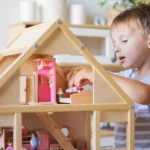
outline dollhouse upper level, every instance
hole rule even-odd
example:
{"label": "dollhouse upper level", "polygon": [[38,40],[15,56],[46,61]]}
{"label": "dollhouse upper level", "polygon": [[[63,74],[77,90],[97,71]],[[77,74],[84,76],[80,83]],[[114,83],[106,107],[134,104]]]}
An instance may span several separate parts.
{"label": "dollhouse upper level", "polygon": [[[15,98],[10,102],[10,97],[3,92],[1,87],[1,103],[9,103],[15,104],[21,102],[29,101],[40,102],[56,102],[56,93],[59,88],[65,90],[67,85],[62,68],[57,65],[55,61],[52,57],[55,55],[71,54],[72,55],[80,55],[84,57],[91,67],[93,67],[94,79],[93,88],[94,96],[92,96],[92,91],[90,97],[94,99],[90,103],[98,103],[100,102],[98,97],[101,96],[103,100],[102,103],[124,103],[122,104],[132,103],[128,96],[124,93],[116,83],[108,75],[101,65],[95,59],[89,51],[77,37],[70,31],[65,23],[62,20],[58,19],[52,23],[48,22],[40,24],[22,31],[13,41],[9,43],[5,50],[0,53],[1,63],[0,62],[1,67],[0,74],[1,72],[0,81],[0,87],[5,86],[7,87],[6,82],[12,86],[9,86],[10,90],[9,92],[12,92],[11,99]],[[15,90],[20,90],[22,94],[21,93],[19,98]],[[99,86],[103,86],[103,90],[96,90],[101,87]],[[108,91],[109,89],[109,94],[102,94]],[[27,85],[27,81],[30,86],[29,88]],[[109,101],[113,96],[113,100]],[[9,101],[6,101],[6,96]],[[98,84],[99,82],[104,84]],[[42,95],[46,92],[47,94]],[[19,79],[21,75],[21,80]]]}

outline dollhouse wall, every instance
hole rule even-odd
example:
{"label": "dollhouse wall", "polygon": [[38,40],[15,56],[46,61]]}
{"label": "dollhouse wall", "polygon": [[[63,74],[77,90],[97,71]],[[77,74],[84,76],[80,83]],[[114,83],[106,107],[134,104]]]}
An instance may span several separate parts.
{"label": "dollhouse wall", "polygon": [[80,55],[78,48],[78,46],[77,48],[71,40],[70,42],[69,36],[68,38],[66,34],[65,36],[65,32],[64,34],[60,29],[56,29],[58,30],[54,32],[56,33],[54,34],[48,38],[47,43],[46,41],[43,47],[42,51],[38,51],[38,53],[43,54],[57,55],[66,54],[76,55]]}
{"label": "dollhouse wall", "polygon": [[[94,80],[93,85],[93,89],[95,92],[93,95],[93,101],[94,105],[96,103],[102,103],[106,104],[115,103],[113,104],[120,103],[125,104],[125,100],[124,102],[123,98],[119,97],[117,91],[112,87],[110,83],[101,76],[100,78],[99,74],[96,69],[93,69],[93,74]],[[107,75],[106,73],[105,77]],[[108,93],[109,90],[109,95]],[[103,69],[102,67],[101,69]]]}
{"label": "dollhouse wall", "polygon": [[20,85],[19,86],[20,82],[20,73],[18,70],[6,83],[6,84],[1,87],[0,90],[0,105],[6,105],[19,104],[20,98],[20,94],[18,93]]}
{"label": "dollhouse wall", "polygon": [[[18,93],[20,81],[19,78],[19,74],[20,76],[19,69],[18,71],[14,73],[12,77],[9,80],[8,79],[6,84],[0,88],[0,105],[6,105],[15,104],[19,104],[19,98],[20,98]],[[12,64],[17,57],[17,55],[13,55],[15,56],[6,57],[1,60],[0,67],[0,74],[1,74],[7,69],[10,64]]]}

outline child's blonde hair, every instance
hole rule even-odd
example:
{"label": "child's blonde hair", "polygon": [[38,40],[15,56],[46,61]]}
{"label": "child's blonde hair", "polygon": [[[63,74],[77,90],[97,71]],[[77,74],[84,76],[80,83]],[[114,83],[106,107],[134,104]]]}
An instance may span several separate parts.
{"label": "child's blonde hair", "polygon": [[117,16],[115,18],[112,23],[111,27],[111,31],[118,27],[120,26],[118,25],[126,25],[130,28],[136,28],[136,26],[138,30],[142,33],[143,37],[145,37],[150,34],[150,5],[143,4],[139,4],[137,7],[128,9],[122,12]]}

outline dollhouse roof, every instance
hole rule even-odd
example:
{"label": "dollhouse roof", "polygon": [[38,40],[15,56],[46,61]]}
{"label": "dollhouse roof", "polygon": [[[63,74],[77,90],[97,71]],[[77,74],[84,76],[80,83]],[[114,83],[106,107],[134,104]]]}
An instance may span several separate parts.
{"label": "dollhouse roof", "polygon": [[[1,61],[5,58],[7,57],[8,58],[14,56],[18,56],[15,61],[8,66],[5,70],[1,71],[0,78],[0,89],[4,85],[9,78],[19,69],[24,62],[34,54],[44,54],[54,56],[52,55],[66,54],[81,55],[85,57],[85,58],[88,62],[93,68],[94,77],[93,90],[93,97],[94,103],[108,103],[113,104],[111,103],[120,104],[130,105],[133,103],[131,100],[117,84],[105,70],[100,63],[96,61],[89,51],[77,37],[69,30],[67,26],[62,20],[58,19],[52,23],[48,22],[37,25],[26,29],[22,32],[10,43],[8,45],[0,54],[0,59]],[[100,99],[104,99],[101,102]],[[1,66],[1,62],[0,63]]]}

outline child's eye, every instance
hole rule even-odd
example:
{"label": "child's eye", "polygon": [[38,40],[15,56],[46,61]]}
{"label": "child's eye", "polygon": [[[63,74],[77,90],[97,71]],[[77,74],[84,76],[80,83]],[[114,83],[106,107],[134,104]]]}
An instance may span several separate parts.
{"label": "child's eye", "polygon": [[128,40],[124,40],[121,42],[126,43],[127,43]]}

